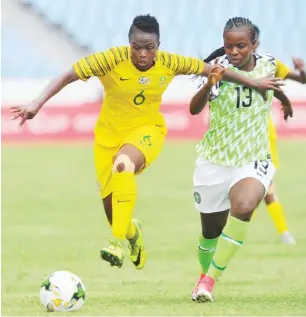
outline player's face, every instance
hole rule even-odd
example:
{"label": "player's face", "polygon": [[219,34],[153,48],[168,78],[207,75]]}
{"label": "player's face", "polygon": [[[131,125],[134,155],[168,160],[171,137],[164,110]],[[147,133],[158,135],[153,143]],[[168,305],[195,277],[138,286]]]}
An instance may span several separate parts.
{"label": "player's face", "polygon": [[137,30],[132,33],[130,37],[131,55],[132,60],[135,66],[141,71],[145,71],[151,68],[154,64],[155,56],[159,46],[158,38],[157,38],[156,34],[143,32],[141,30]]}
{"label": "player's face", "polygon": [[254,47],[250,39],[248,29],[242,30],[244,29],[238,30],[228,31],[224,32],[224,44],[225,52],[230,61],[232,65],[241,68],[247,64],[251,60]]}

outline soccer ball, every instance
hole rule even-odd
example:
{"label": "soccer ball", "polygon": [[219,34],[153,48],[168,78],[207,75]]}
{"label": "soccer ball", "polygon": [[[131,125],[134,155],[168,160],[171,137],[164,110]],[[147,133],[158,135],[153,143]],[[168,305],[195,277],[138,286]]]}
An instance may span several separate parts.
{"label": "soccer ball", "polygon": [[85,299],[85,287],[83,283],[80,278],[76,275],[68,271],[58,271],[51,274],[46,278],[42,282],[40,290],[40,299],[41,303],[48,311],[65,312],[70,311],[74,311],[79,309],[83,306]]}

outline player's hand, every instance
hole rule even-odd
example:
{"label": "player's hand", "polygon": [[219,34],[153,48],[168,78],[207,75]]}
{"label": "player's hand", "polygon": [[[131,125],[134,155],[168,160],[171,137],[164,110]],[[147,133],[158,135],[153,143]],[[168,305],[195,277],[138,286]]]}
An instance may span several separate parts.
{"label": "player's hand", "polygon": [[208,84],[211,86],[213,86],[217,84],[222,78],[225,72],[226,72],[226,68],[223,67],[223,66],[216,64],[214,64],[211,68],[208,77]]}
{"label": "player's hand", "polygon": [[271,76],[267,76],[260,78],[256,79],[256,85],[255,89],[256,89],[261,92],[266,92],[267,90],[282,91],[281,87],[285,85],[281,78],[271,78]]}
{"label": "player's hand", "polygon": [[285,85],[284,84],[281,78],[271,78],[271,76],[267,76],[260,78],[256,79],[256,83],[254,88],[261,94],[265,102],[267,99],[266,92],[269,90],[279,91],[281,92],[282,91],[281,87]]}
{"label": "player's hand", "polygon": [[34,101],[24,106],[14,106],[10,107],[11,120],[21,119],[20,120],[20,126],[22,126],[25,122],[26,120],[33,119],[36,115],[38,112],[40,108],[40,105],[36,102]]}
{"label": "player's hand", "polygon": [[294,57],[292,58],[294,66],[297,71],[301,72],[305,71],[305,64],[303,59],[299,58],[294,58]]}
{"label": "player's hand", "polygon": [[287,121],[288,117],[293,117],[293,110],[290,100],[289,100],[285,103],[281,103],[281,108],[284,114],[284,120]]}

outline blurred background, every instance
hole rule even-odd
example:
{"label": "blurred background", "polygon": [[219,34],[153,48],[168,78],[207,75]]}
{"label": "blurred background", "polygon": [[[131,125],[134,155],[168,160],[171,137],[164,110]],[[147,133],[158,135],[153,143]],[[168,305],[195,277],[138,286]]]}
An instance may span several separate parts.
{"label": "blurred background", "polygon": [[80,276],[88,289],[88,302],[80,312],[85,315],[215,315],[304,315],[306,310],[305,273],[306,260],[305,211],[306,101],[306,86],[287,80],[285,89],[294,106],[294,118],[284,121],[278,102],[274,102],[272,111],[278,133],[281,168],[276,177],[279,195],[288,219],[289,229],[297,240],[297,246],[283,245],[263,205],[252,223],[246,247],[239,253],[216,291],[217,304],[208,306],[193,305],[189,297],[199,273],[196,250],[200,227],[198,214],[194,211],[192,181],[194,162],[196,157],[195,144],[206,131],[209,121],[207,110],[197,116],[189,116],[188,103],[198,85],[187,76],[180,76],[174,79],[164,95],[161,109],[165,116],[169,131],[167,142],[160,158],[142,175],[138,177],[139,193],[135,213],[143,222],[145,239],[149,255],[147,267],[143,272],[136,272],[127,258],[122,270],[113,270],[99,260],[99,249],[107,244],[104,239],[110,235],[97,189],[92,153],[93,130],[103,99],[103,88],[96,78],[71,84],[46,104],[37,117],[21,128],[9,119],[8,106],[30,102],[53,77],[70,68],[73,63],[85,55],[117,45],[128,45],[128,29],[136,15],[149,13],[159,20],[161,32],[161,49],[181,54],[204,58],[223,43],[222,35],[225,22],[234,15],[250,18],[261,30],[259,53],[268,53],[293,68],[292,56],[306,58],[306,0],[55,0],[2,0],[1,44],[2,188],[2,314],[40,316],[43,312],[38,302],[39,281],[55,270],[70,270]]}
{"label": "blurred background", "polygon": [[[259,0],[251,0],[246,2],[241,0],[224,1],[192,0],[159,0],[151,1],[131,0],[124,2],[116,0],[3,0],[3,7],[2,37],[3,45],[3,60],[2,77],[41,77],[41,78],[55,75],[68,67],[69,63],[83,55],[92,52],[105,50],[112,46],[128,44],[127,34],[132,21],[136,15],[149,13],[157,18],[160,24],[161,32],[161,49],[186,55],[205,57],[222,45],[222,33],[224,25],[229,18],[235,16],[242,16],[247,17],[261,29],[261,43],[260,52],[269,53],[287,63],[291,63],[290,55],[306,57],[306,43],[302,40],[306,27],[305,13],[306,9],[306,3],[302,0],[269,0],[264,3]],[[24,55],[20,59],[20,51]]]}
{"label": "blurred background", "polygon": [[[80,58],[93,52],[105,50],[112,46],[128,44],[128,31],[133,19],[136,15],[149,13],[159,20],[161,32],[161,49],[189,56],[205,57],[223,44],[222,33],[226,21],[233,16],[249,17],[261,30],[259,52],[270,54],[292,67],[292,55],[306,59],[306,42],[304,38],[306,31],[306,2],[302,0],[269,0],[264,3],[259,0],[234,0],[227,2],[220,0],[213,1],[203,0],[156,0],[152,1],[130,0],[126,2],[113,0],[2,0],[2,26],[1,30],[2,44],[2,104],[5,108],[9,105],[23,103],[33,99],[51,78],[70,68],[72,64]],[[46,111],[42,112],[38,119],[26,126],[22,133],[16,124],[3,120],[2,136],[3,140],[24,139],[51,139],[55,137],[62,139],[91,139],[92,129],[103,98],[103,89],[97,79],[93,78],[86,84],[78,82],[69,86],[47,104]],[[176,77],[163,97],[163,108],[170,131],[169,137],[200,137],[207,126],[207,114],[191,119],[182,106],[188,102],[196,89],[196,84],[185,76]],[[300,114],[290,124],[290,129],[282,121],[278,106],[274,112],[274,118],[281,135],[286,133],[299,134],[306,118],[304,108],[298,103],[297,110]],[[305,86],[288,81],[285,89],[290,98],[298,101],[306,98]],[[3,112],[3,118],[8,118]]]}
{"label": "blurred background", "polygon": [[[292,55],[306,59],[306,42],[303,38],[306,33],[306,2],[302,0],[269,0],[264,3],[260,0],[233,0],[229,2],[221,0],[210,1],[206,0],[157,0],[151,1],[131,0],[124,2],[116,0],[2,0],[2,25],[1,29],[2,45],[2,68],[2,107],[23,103],[33,99],[51,78],[70,68],[72,64],[80,58],[93,52],[105,50],[112,46],[128,44],[128,31],[133,19],[136,15],[149,13],[159,20],[161,32],[161,49],[181,54],[203,58],[222,45],[223,41],[222,35],[224,26],[227,20],[234,16],[249,17],[261,30],[259,52],[270,54],[292,67]],[[69,86],[47,104],[46,110],[34,122],[27,125],[21,133],[16,124],[2,120],[2,140],[25,139],[91,139],[92,129],[103,98],[103,89],[97,79],[93,78],[86,84],[78,82]],[[198,85],[185,76],[176,77],[163,97],[163,108],[170,131],[169,137],[200,137],[207,126],[207,113],[197,118],[190,118],[182,106],[188,102]],[[289,129],[291,134],[300,134],[305,118],[305,110],[298,105],[299,114],[290,124],[290,129],[282,122],[278,106],[273,115],[281,135],[286,134]],[[305,86],[288,81],[285,89],[291,99],[299,101],[306,98]],[[3,119],[9,119],[4,111]],[[175,107],[168,108],[169,104]]]}

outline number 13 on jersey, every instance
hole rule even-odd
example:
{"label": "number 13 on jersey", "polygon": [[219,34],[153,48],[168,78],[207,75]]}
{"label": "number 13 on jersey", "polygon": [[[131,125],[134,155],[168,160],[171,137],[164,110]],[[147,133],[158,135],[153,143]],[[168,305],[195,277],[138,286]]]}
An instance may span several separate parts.
{"label": "number 13 on jersey", "polygon": [[[245,107],[250,107],[252,104],[252,91],[249,87],[243,86],[239,86],[235,88],[237,95],[237,99],[236,108]],[[241,98],[241,92],[243,92],[244,96],[244,98]],[[242,99],[244,100],[241,100]]]}

